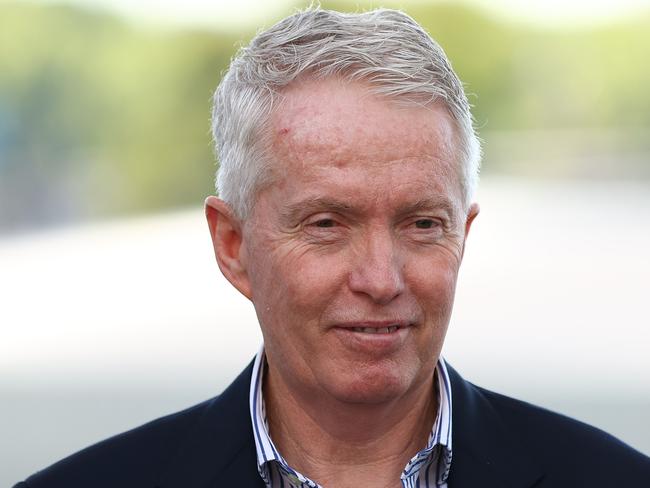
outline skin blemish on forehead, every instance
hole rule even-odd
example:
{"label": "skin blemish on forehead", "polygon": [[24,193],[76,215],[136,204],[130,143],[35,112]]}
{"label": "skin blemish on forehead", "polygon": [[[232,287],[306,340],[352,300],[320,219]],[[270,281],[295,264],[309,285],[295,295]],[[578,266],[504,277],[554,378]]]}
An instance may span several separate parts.
{"label": "skin blemish on forehead", "polygon": [[273,127],[270,151],[275,162],[273,170],[278,182],[293,179],[290,175],[299,172],[306,178],[321,180],[333,172],[341,172],[342,182],[350,181],[353,173],[374,167],[377,176],[387,172],[394,176],[397,191],[399,176],[408,164],[415,161],[430,161],[428,176],[435,180],[456,178],[455,136],[453,124],[443,106],[436,104],[424,107],[405,107],[369,93],[364,84],[344,84],[333,80],[314,80],[287,88],[281,103],[275,106],[269,122]]}

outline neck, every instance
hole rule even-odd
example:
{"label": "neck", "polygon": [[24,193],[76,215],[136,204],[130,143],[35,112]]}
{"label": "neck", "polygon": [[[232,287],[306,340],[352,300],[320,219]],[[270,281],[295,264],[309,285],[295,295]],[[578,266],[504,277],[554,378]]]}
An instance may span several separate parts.
{"label": "neck", "polygon": [[400,486],[400,474],[409,460],[420,450],[425,447],[437,412],[437,402],[434,393],[434,374],[429,382],[393,401],[380,404],[361,404],[347,403],[322,395],[302,394],[291,390],[274,369],[268,369],[264,384],[264,393],[271,436],[277,448],[292,467],[320,484],[327,487],[368,486],[377,487]]}

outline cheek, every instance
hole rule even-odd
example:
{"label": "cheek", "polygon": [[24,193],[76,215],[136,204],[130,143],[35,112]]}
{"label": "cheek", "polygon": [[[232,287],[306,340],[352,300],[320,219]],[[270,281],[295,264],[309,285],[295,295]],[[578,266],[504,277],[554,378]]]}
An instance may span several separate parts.
{"label": "cheek", "polygon": [[335,295],[345,288],[346,277],[345,266],[341,258],[330,259],[321,256],[305,255],[287,264],[279,272],[283,273],[288,298],[297,309],[309,309],[313,312],[322,312],[322,308],[333,299]]}
{"label": "cheek", "polygon": [[284,252],[281,246],[273,252],[268,252],[269,246],[260,246],[252,256],[256,265],[250,269],[249,277],[253,293],[253,301],[257,308],[281,311],[284,317],[297,316],[306,319],[319,315],[337,292],[342,289],[345,283],[345,267],[341,258],[315,254],[297,246]]}
{"label": "cheek", "polygon": [[435,319],[437,323],[442,320],[448,320],[452,310],[456,284],[457,272],[457,268],[444,260],[430,260],[426,264],[422,264],[411,267],[407,280],[410,285],[411,291],[418,301],[429,317]]}

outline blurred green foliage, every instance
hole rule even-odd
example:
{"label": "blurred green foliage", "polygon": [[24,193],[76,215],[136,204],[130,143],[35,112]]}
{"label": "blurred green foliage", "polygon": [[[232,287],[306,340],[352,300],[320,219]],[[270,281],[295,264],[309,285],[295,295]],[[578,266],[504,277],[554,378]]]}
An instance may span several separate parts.
{"label": "blurred green foliage", "polygon": [[[111,15],[62,6],[43,6],[21,3],[0,3],[0,230],[199,203],[212,189],[214,165],[209,132],[210,98],[239,41],[247,41],[258,26],[236,33],[141,28]],[[611,175],[650,176],[650,62],[650,15],[614,25],[575,31],[532,28],[500,21],[481,11],[458,5],[417,3],[405,10],[428,29],[446,50],[471,95],[477,124],[487,142],[485,173],[496,170],[538,173],[543,165],[552,175],[589,174],[598,166],[590,162],[594,153],[610,155],[601,161]],[[323,1],[323,8],[357,10],[350,2]],[[548,155],[562,164],[547,165]]]}

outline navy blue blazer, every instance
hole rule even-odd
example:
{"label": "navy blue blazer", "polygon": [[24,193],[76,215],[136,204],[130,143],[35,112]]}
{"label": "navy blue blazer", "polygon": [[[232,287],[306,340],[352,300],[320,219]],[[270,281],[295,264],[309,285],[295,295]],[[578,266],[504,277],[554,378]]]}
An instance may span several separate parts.
{"label": "navy blue blazer", "polygon": [[[611,436],[595,428],[549,411],[480,388],[464,380],[449,366],[453,403],[453,458],[448,482],[449,488],[592,488],[599,487],[650,488],[650,459]],[[173,488],[264,487],[257,470],[255,446],[249,412],[248,397],[252,362],[221,395],[184,411],[156,420],[87,448],[18,483],[14,488]]]}

